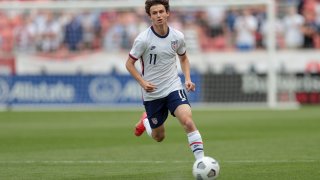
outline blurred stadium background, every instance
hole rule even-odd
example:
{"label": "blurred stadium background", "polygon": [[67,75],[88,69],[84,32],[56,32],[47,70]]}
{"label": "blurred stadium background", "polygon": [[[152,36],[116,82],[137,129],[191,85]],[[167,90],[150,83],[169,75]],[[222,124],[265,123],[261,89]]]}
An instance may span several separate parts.
{"label": "blurred stadium background", "polygon": [[[59,179],[76,180],[88,179],[92,180],[121,179],[184,180],[193,179],[191,169],[194,159],[187,145],[186,137],[179,123],[170,116],[166,123],[166,141],[157,144],[147,136],[136,138],[131,132],[143,109],[140,88],[127,72],[124,65],[134,38],[140,31],[149,26],[149,21],[144,12],[144,0],[0,0],[0,111],[0,143],[0,180],[55,180]],[[320,127],[319,123],[320,83],[320,0],[171,0],[170,25],[184,32],[192,67],[192,77],[197,85],[197,92],[189,94],[193,109],[193,117],[204,139],[206,155],[216,158],[222,167],[219,179],[254,180],[266,180],[319,179],[320,155]],[[281,107],[295,107],[302,104],[298,110],[287,109],[279,111]],[[6,111],[12,109],[33,111]],[[273,109],[250,109],[269,107]],[[237,110],[232,107],[246,109]]]}
{"label": "blurred stadium background", "polygon": [[[10,1],[0,0],[0,105],[5,108],[10,107],[30,108],[35,107],[75,107],[79,106],[102,107],[141,107],[141,89],[127,72],[124,65],[133,41],[137,34],[151,23],[144,13],[144,0],[119,1],[105,0],[79,1],[67,0],[30,0]],[[246,106],[261,104],[267,105],[271,95],[276,103],[320,104],[320,0],[266,0],[252,1],[252,5],[245,1],[197,1],[197,5],[193,1],[171,0],[172,11],[169,24],[185,33],[192,69],[192,76],[198,87],[197,92],[189,94],[193,104],[228,105],[232,104]],[[271,28],[268,19],[268,6],[270,2],[274,3],[276,17]],[[274,75],[276,80],[269,81],[270,75]],[[275,32],[274,37],[268,36],[270,31]],[[268,47],[268,42],[274,43]]]}

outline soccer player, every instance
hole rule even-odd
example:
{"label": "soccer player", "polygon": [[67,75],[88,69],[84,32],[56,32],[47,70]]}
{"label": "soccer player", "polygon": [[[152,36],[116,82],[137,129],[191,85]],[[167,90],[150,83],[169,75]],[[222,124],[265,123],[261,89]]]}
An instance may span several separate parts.
{"label": "soccer player", "polygon": [[[139,84],[142,88],[143,102],[146,112],[144,112],[140,120],[136,125],[135,130],[135,136],[141,136],[145,130],[148,135],[158,142],[162,142],[165,137],[165,132],[164,123],[168,116],[168,111],[179,120],[186,133],[190,147],[196,159],[202,158],[204,155],[202,138],[193,121],[191,109],[189,102],[180,78],[178,75],[178,70],[176,64],[176,55],[178,54],[182,71],[183,71],[185,78],[184,86],[187,91],[195,91],[195,84],[191,81],[189,60],[186,51],[184,36],[180,31],[168,26],[167,22],[170,14],[169,0],[145,0],[145,10],[151,20],[152,25],[137,36],[134,42],[128,58],[126,62],[126,68]],[[142,76],[133,64],[139,59],[141,60],[142,70]]]}

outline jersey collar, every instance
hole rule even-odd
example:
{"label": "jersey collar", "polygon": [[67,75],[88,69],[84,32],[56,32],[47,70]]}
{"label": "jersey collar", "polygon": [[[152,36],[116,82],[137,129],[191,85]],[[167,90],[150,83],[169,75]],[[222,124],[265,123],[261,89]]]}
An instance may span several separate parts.
{"label": "jersey collar", "polygon": [[167,34],[163,35],[163,36],[156,33],[156,32],[153,27],[152,25],[151,28],[152,31],[157,37],[162,38],[166,38],[169,34],[170,29],[168,26],[168,29]]}

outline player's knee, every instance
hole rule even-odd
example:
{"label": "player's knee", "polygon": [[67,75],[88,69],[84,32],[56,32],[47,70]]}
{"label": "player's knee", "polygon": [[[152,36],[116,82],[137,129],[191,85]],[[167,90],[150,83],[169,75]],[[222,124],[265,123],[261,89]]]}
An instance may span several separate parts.
{"label": "player's knee", "polygon": [[153,135],[153,139],[158,142],[162,142],[164,140],[165,136],[164,135],[160,135],[156,134],[157,135]]}
{"label": "player's knee", "polygon": [[195,129],[195,125],[192,119],[190,118],[189,118],[185,120],[183,124],[183,125],[185,129],[185,130],[189,132],[194,130]]}

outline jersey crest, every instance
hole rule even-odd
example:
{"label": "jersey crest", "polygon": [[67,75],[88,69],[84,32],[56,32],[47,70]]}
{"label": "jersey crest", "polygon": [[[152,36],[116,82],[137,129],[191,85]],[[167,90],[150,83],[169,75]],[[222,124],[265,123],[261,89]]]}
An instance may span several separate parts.
{"label": "jersey crest", "polygon": [[158,122],[157,118],[152,118],[151,120],[154,125],[158,124]]}
{"label": "jersey crest", "polygon": [[175,52],[177,50],[178,46],[178,40],[173,40],[175,41],[171,41],[171,47]]}

